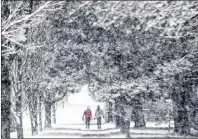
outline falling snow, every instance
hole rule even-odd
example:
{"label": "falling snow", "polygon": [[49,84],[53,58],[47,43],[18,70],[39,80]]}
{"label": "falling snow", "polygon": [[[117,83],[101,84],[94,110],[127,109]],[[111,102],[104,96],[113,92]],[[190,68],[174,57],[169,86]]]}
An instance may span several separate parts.
{"label": "falling snow", "polygon": [[8,138],[77,138],[154,138],[158,137],[163,138],[172,137],[177,138],[198,137],[198,21],[198,1],[192,1],[88,1],[2,1],[1,8],[1,83],[1,138]]}

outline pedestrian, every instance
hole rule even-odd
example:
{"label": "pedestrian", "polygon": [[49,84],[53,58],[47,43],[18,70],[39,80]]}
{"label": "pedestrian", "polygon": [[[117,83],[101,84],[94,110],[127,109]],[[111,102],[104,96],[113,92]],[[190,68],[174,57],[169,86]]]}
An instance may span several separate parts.
{"label": "pedestrian", "polygon": [[101,118],[103,117],[104,119],[104,115],[102,110],[98,104],[96,111],[95,110],[95,115],[94,119],[97,119],[97,123],[98,129],[101,129]]}
{"label": "pedestrian", "polygon": [[82,117],[83,121],[85,116],[85,121],[86,129],[89,129],[90,127],[90,121],[92,118],[92,113],[89,106],[88,106],[86,110],[84,112]]}

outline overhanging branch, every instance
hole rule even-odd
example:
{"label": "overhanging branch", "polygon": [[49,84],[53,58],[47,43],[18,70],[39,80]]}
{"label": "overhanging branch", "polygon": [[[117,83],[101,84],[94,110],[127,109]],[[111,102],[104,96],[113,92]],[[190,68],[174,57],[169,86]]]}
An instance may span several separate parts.
{"label": "overhanging branch", "polygon": [[60,101],[61,100],[66,96],[67,92],[63,93],[63,95],[51,101],[51,104],[53,104]]}

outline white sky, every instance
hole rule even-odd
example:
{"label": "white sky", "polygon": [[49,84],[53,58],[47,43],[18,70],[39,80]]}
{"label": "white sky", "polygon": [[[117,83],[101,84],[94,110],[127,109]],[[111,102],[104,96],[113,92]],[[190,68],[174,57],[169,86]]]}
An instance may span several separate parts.
{"label": "white sky", "polygon": [[[87,106],[90,106],[92,113],[93,117],[94,116],[97,105],[101,105],[100,106],[103,110],[104,106],[104,103],[99,103],[92,100],[91,96],[89,96],[88,87],[88,85],[84,85],[79,93],[71,94],[70,94],[68,98],[68,102],[66,104],[64,109],[60,108],[58,108],[57,113],[57,123],[60,124],[80,124],[85,122],[83,121],[82,120],[82,116],[85,109],[86,111]],[[93,123],[97,121],[93,120],[90,122]],[[103,121],[104,123],[104,120]]]}
{"label": "white sky", "polygon": [[89,95],[88,89],[88,85],[84,85],[86,86],[83,86],[80,92],[75,94],[71,94],[68,99],[68,103],[70,104],[79,105],[97,105],[97,102],[94,102],[90,96]]}

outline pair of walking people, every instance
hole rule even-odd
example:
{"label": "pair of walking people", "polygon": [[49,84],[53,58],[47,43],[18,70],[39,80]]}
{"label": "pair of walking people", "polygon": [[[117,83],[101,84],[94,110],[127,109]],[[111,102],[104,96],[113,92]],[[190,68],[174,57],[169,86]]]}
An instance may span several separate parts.
{"label": "pair of walking people", "polygon": [[[89,129],[90,127],[90,122],[92,119],[92,113],[89,106],[88,106],[86,110],[84,111],[82,119],[84,120],[84,116],[85,118],[86,129]],[[97,125],[98,129],[101,129],[101,122],[102,118],[101,120],[102,116],[104,119],[104,115],[102,110],[98,104],[96,111],[95,112],[94,120],[97,119]]]}

